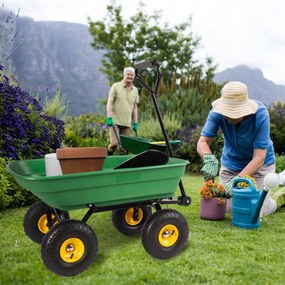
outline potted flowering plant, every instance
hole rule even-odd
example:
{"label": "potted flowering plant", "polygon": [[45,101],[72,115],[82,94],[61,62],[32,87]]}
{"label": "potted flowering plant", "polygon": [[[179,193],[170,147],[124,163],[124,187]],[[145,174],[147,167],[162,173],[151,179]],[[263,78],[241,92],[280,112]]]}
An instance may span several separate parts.
{"label": "potted flowering plant", "polygon": [[214,198],[218,198],[217,200],[219,204],[223,204],[226,203],[225,194],[225,189],[223,185],[215,182],[211,180],[207,181],[206,181],[203,186],[199,190],[201,198],[208,199]]}
{"label": "potted flowering plant", "polygon": [[225,218],[226,206],[227,199],[226,198],[225,190],[224,186],[211,180],[207,181],[206,181],[199,191],[201,199],[200,200],[200,216],[202,219],[213,220],[222,220]]}

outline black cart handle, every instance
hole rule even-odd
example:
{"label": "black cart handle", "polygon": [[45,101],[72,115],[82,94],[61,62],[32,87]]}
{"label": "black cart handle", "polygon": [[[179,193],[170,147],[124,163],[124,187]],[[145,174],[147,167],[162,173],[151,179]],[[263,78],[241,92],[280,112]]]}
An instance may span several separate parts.
{"label": "black cart handle", "polygon": [[158,64],[158,62],[154,60],[148,59],[149,60],[145,60],[135,63],[134,65],[135,69],[145,69],[151,67],[157,66]]}
{"label": "black cart handle", "polygon": [[[136,78],[138,81],[149,93],[154,95],[155,97],[157,94],[157,93],[160,82],[162,76],[160,67],[160,63],[155,60],[151,60],[149,59],[147,60],[141,61],[137,63],[134,64],[135,68],[135,74]],[[140,73],[141,72],[139,71],[150,67],[153,68],[155,70],[156,74],[156,79],[155,84],[153,90],[141,77]]]}
{"label": "black cart handle", "polygon": [[[170,144],[167,132],[166,132],[162,118],[156,99],[157,92],[160,82],[162,75],[160,65],[160,63],[155,60],[152,60],[148,59],[134,64],[135,68],[135,74],[136,78],[141,85],[148,91],[151,96],[155,109],[158,120],[167,146],[168,153],[170,157],[174,157]],[[144,82],[140,75],[139,69],[140,70],[145,69],[151,67],[155,69],[156,73],[156,80],[155,85],[153,91],[152,88],[145,82]],[[180,201],[181,205],[190,205],[191,201],[190,197],[186,196],[186,195],[183,184],[182,185],[182,180],[180,180],[179,185],[181,193]]]}
{"label": "black cart handle", "polygon": [[[151,60],[149,59],[136,63],[134,66],[136,67],[135,72],[136,78],[139,83],[148,91],[151,96],[154,106],[157,117],[167,146],[168,153],[170,157],[173,157],[173,153],[170,144],[169,140],[162,118],[156,99],[157,92],[161,78],[162,76],[160,67],[160,63],[155,60]],[[156,72],[156,81],[153,89],[142,79],[140,73],[139,69],[144,69],[149,67],[152,67]]]}

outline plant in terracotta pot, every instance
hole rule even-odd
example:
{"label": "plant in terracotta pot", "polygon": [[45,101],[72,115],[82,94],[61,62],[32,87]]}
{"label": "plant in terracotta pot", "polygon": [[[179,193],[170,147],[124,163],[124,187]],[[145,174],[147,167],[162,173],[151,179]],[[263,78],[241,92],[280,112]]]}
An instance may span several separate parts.
{"label": "plant in terracotta pot", "polygon": [[199,191],[201,199],[200,200],[200,216],[202,219],[211,220],[222,220],[225,218],[226,206],[227,199],[226,198],[224,186],[211,180],[207,181],[206,181]]}

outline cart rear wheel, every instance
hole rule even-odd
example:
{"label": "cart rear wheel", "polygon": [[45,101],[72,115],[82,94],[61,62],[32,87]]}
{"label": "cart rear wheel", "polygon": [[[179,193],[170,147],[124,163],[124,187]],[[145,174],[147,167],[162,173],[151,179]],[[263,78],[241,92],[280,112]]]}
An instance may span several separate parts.
{"label": "cart rear wheel", "polygon": [[56,225],[47,233],[42,242],[41,255],[44,263],[48,269],[57,274],[63,276],[71,276],[79,274],[88,268],[94,260],[97,254],[98,248],[98,243],[96,235],[90,226],[81,221],[71,220],[66,220]]}
{"label": "cart rear wheel", "polygon": [[124,209],[114,210],[112,212],[112,221],[115,228],[121,233],[130,236],[140,234],[143,226],[147,219],[151,216],[152,212],[150,206],[143,206],[141,207],[136,207]]}
{"label": "cart rear wheel", "polygon": [[[49,230],[47,213],[48,209],[50,210],[52,221],[52,226],[59,222],[56,218],[54,210],[47,205],[43,202],[42,201],[38,201],[36,202],[30,206],[25,215],[23,225],[25,233],[29,238],[35,242],[41,244],[42,240],[45,235]],[[62,212],[62,217],[65,219],[69,219],[69,215],[68,212]]]}
{"label": "cart rear wheel", "polygon": [[156,258],[161,259],[167,259],[173,257],[185,247],[188,239],[189,233],[188,224],[185,218],[180,213],[175,210],[167,209],[163,209],[156,212],[150,217],[143,227],[142,232],[142,242],[145,249],[150,255]]}

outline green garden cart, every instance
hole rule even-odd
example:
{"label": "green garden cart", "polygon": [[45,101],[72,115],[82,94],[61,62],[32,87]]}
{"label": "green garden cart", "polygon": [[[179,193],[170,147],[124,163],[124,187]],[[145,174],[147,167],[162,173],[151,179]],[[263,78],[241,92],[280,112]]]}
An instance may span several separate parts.
{"label": "green garden cart", "polygon": [[[143,246],[147,253],[158,259],[168,259],[179,253],[187,244],[189,233],[189,228],[186,219],[176,210],[168,208],[163,209],[163,205],[177,204],[183,206],[188,206],[192,203],[190,197],[186,196],[181,179],[189,162],[172,156],[170,144],[163,125],[162,126],[168,151],[167,158],[164,162],[145,165],[134,165],[130,167],[119,167],[140,155],[128,155],[106,156],[102,170],[96,171],[50,176],[46,176],[45,159],[11,161],[7,166],[7,171],[13,175],[19,184],[40,199],[27,210],[24,219],[24,230],[27,236],[35,242],[41,244],[41,255],[43,262],[50,271],[62,276],[71,276],[79,274],[88,268],[95,259],[98,251],[98,240],[94,230],[86,223],[92,214],[105,211],[111,211],[111,217],[114,227],[122,234],[130,236],[140,234]],[[139,70],[143,68],[155,68],[158,72],[158,78],[160,78],[160,68],[157,61],[142,61],[136,65],[136,75],[139,80]],[[69,212],[77,209],[86,209],[86,213],[81,220],[70,219]],[[175,194],[179,184],[181,195],[175,198]],[[160,81],[157,80],[154,91],[156,92]],[[157,149],[152,152],[159,152]]]}

